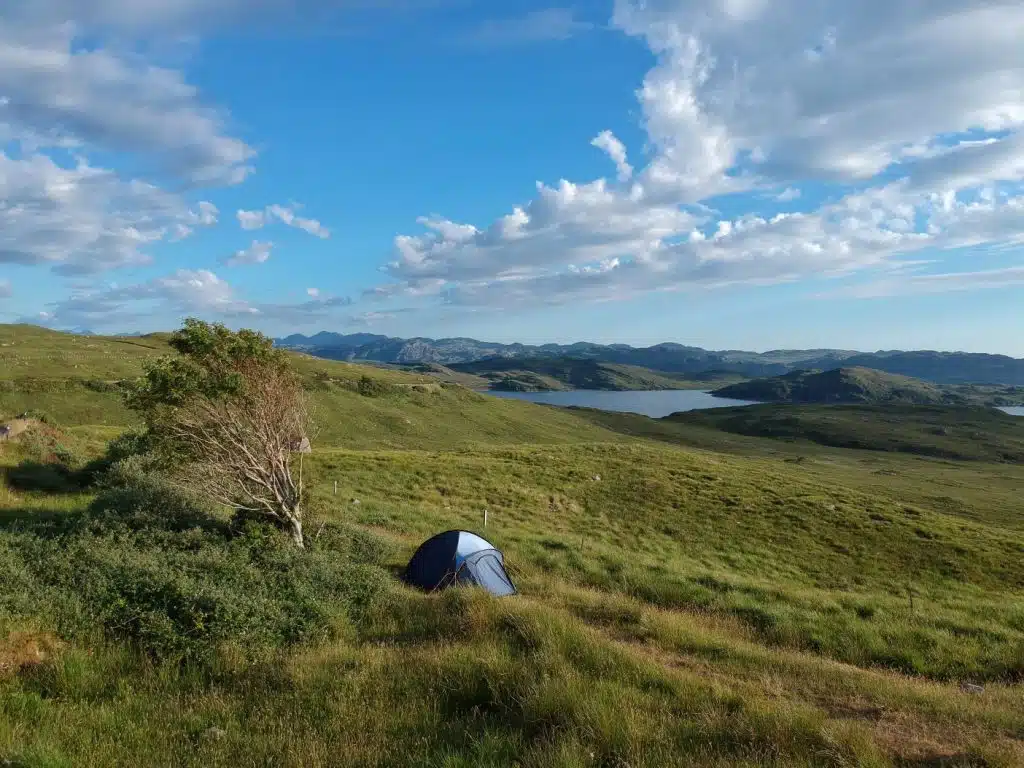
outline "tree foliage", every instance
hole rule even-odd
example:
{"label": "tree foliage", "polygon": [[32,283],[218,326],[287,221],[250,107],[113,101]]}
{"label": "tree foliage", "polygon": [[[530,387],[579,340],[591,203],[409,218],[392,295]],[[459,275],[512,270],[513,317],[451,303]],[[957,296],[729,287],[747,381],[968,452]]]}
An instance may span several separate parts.
{"label": "tree foliage", "polygon": [[288,529],[297,545],[302,546],[301,475],[298,483],[292,476],[293,451],[309,436],[310,426],[305,393],[285,354],[266,336],[248,329],[235,332],[222,325],[190,319],[169,340],[177,355],[163,357],[148,366],[144,378],[127,394],[127,405],[144,417],[150,441],[170,474],[200,493],[235,510],[264,515]]}

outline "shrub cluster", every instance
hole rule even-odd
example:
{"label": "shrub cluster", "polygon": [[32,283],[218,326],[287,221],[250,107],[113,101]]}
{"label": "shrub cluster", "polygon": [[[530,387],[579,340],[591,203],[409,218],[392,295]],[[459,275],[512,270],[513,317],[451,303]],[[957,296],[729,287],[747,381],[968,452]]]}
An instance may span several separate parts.
{"label": "shrub cluster", "polygon": [[[7,587],[0,592],[0,615],[41,618],[67,638],[93,639],[100,627],[109,638],[129,641],[156,658],[199,661],[228,645],[250,654],[285,645],[326,639],[362,617],[387,584],[386,574],[374,560],[379,548],[365,542],[353,543],[351,532],[332,526],[306,551],[297,550],[276,528],[251,521],[241,528],[213,515],[193,499],[147,470],[145,456],[127,455],[112,462],[102,476],[101,492],[87,510],[47,520],[27,518],[10,526],[0,538],[0,572],[6,574]],[[130,451],[131,436],[110,451]]]}

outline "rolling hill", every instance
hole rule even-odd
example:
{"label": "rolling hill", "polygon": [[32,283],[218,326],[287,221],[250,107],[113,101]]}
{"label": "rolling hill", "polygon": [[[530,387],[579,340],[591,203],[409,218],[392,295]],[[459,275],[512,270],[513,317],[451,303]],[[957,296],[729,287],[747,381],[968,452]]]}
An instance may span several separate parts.
{"label": "rolling hill", "polygon": [[[435,376],[295,356],[323,426],[305,463],[310,549],[298,554],[265,530],[233,531],[222,510],[199,507],[162,486],[96,487],[83,469],[132,418],[121,409],[116,384],[164,348],[158,335],[121,357],[122,340],[4,330],[6,361],[17,368],[0,389],[0,416],[19,409],[49,411],[48,422],[0,448],[0,761],[17,766],[173,765],[222,768],[244,765],[363,766],[830,766],[1021,765],[1023,760],[1024,526],[1018,507],[1024,469],[983,451],[968,461],[888,450],[883,441],[902,434],[909,445],[1009,445],[1013,434],[987,413],[936,407],[933,425],[921,420],[928,407],[766,406],[725,411],[848,414],[832,431],[872,436],[876,450],[855,450],[726,432],[717,425],[550,408],[495,398],[441,383]],[[447,528],[476,529],[503,550],[521,595],[501,601],[468,590],[426,595],[403,587],[394,577],[425,537]],[[930,435],[954,411],[964,418]]]}
{"label": "rolling hill", "polygon": [[1002,387],[975,385],[938,385],[909,377],[866,368],[844,367],[825,371],[797,371],[781,376],[736,383],[714,390],[713,394],[719,397],[761,402],[796,403],[845,403],[915,405],[1003,406],[1024,402],[1024,388]]}
{"label": "rolling hill", "polygon": [[954,398],[937,386],[908,377],[895,375],[866,368],[839,368],[826,371],[797,371],[781,376],[733,384],[713,391],[717,397],[765,402],[809,403],[921,404],[949,404]]}
{"label": "rolling hill", "polygon": [[704,388],[724,379],[736,379],[732,374],[696,374],[704,380],[698,381],[634,366],[602,362],[594,359],[567,357],[535,358],[490,358],[470,363],[453,364],[449,367],[454,371],[479,377],[488,383],[491,389],[510,391],[551,391],[571,389],[604,390],[659,390]]}

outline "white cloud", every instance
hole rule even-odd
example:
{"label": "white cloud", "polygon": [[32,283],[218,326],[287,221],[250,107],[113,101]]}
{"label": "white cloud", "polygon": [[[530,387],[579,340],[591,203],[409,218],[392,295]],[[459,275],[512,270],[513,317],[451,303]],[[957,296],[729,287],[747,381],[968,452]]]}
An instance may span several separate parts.
{"label": "white cloud", "polygon": [[198,205],[198,211],[188,211],[184,221],[175,222],[173,229],[174,233],[171,238],[171,242],[178,242],[193,234],[195,226],[211,227],[217,224],[219,219],[219,210],[214,204],[208,201],[201,201]]}
{"label": "white cloud", "polygon": [[92,166],[83,160],[70,168],[59,165],[46,155],[35,154],[15,160],[0,152],[0,263],[48,266],[64,274],[84,273],[148,263],[147,247],[168,237],[188,234],[193,226],[202,225],[216,215],[210,207],[201,207],[199,212],[191,211],[179,197],[165,193],[155,186],[137,181],[123,181],[112,171]]}
{"label": "white cloud", "polygon": [[236,215],[242,229],[249,231],[259,229],[266,225],[266,216],[264,211],[255,211],[239,210]]}
{"label": "white cloud", "polygon": [[171,274],[141,283],[123,286],[109,286],[93,289],[77,290],[68,298],[55,303],[46,313],[46,324],[58,327],[116,327],[145,320],[155,316],[168,315],[177,318],[195,314],[214,317],[235,317],[255,314],[251,306],[236,298],[230,285],[209,270],[179,270]]}
{"label": "white cloud", "polygon": [[228,266],[253,265],[265,263],[270,259],[273,243],[266,241],[253,241],[250,247],[246,249],[238,251],[230,257],[223,261]]}
{"label": "white cloud", "polygon": [[330,230],[323,226],[318,220],[299,217],[295,212],[296,206],[289,207],[273,204],[262,210],[238,210],[236,215],[240,225],[244,230],[253,230],[260,229],[273,222],[277,221],[291,227],[299,229],[322,239],[330,238]]}
{"label": "white cloud", "polygon": [[82,46],[72,25],[26,28],[0,24],[0,93],[5,97],[0,107],[0,123],[8,133],[44,146],[77,146],[139,155],[150,172],[175,176],[194,184],[238,183],[249,173],[254,151],[243,141],[225,134],[226,117],[201,103],[195,88],[187,84],[179,72],[137,62],[106,49]]}
{"label": "white cloud", "polygon": [[[394,281],[366,293],[375,299],[433,293],[449,304],[486,307],[619,298],[647,292],[804,279],[870,270],[892,273],[926,249],[932,254],[963,247],[1007,247],[1024,243],[1024,60],[1018,43],[1024,31],[1024,6],[1017,2],[881,0],[843,4],[803,0],[643,0],[617,0],[613,24],[648,44],[657,60],[638,91],[649,154],[645,167],[632,169],[624,145],[608,131],[592,141],[616,163],[617,181],[539,185],[536,197],[483,229],[437,216],[419,220],[429,231],[395,239],[396,258],[385,268]],[[769,218],[756,212],[771,197],[784,203],[799,200],[805,211]],[[716,195],[747,192],[730,197],[728,217],[716,213]]]}
{"label": "white cloud", "polygon": [[230,135],[227,115],[207,105],[179,71],[148,62],[126,38],[109,45],[102,30],[89,27],[96,14],[132,11],[119,0],[67,3],[34,0],[30,3],[6,3],[0,6],[0,254],[0,262],[50,266],[61,273],[86,273],[147,263],[151,246],[162,241],[181,241],[197,228],[214,226],[220,213],[208,199],[191,204],[189,199],[197,186],[239,183],[250,171],[254,152],[243,140]]}
{"label": "white cloud", "polygon": [[565,40],[594,29],[594,25],[576,18],[575,10],[568,8],[550,8],[530,12],[522,16],[488,20],[483,22],[470,32],[466,39],[470,43],[481,46],[501,46]]}
{"label": "white cloud", "polygon": [[297,216],[294,209],[275,204],[270,206],[266,210],[267,216],[275,218],[288,226],[300,229],[322,239],[330,238],[330,231],[317,220],[304,218]]}
{"label": "white cloud", "polygon": [[562,181],[556,188],[538,184],[538,196],[525,207],[517,208],[485,230],[440,219],[420,220],[430,230],[426,235],[398,237],[395,244],[397,259],[387,266],[388,273],[408,281],[473,279],[521,276],[628,254],[642,260],[662,239],[686,233],[694,224],[693,216],[677,207],[653,204],[630,189],[611,186],[603,179],[580,185]]}
{"label": "white cloud", "polygon": [[928,274],[916,274],[895,279],[885,279],[837,290],[824,295],[823,298],[838,298],[842,297],[868,299],[873,298],[886,298],[895,296],[929,294],[982,289],[1007,288],[1018,288],[1024,284],[1024,265],[971,272]]}
{"label": "white cloud", "polygon": [[618,181],[623,182],[627,181],[632,177],[633,167],[628,163],[626,147],[610,130],[605,130],[592,140],[591,144],[605,152],[615,164],[618,172]]}
{"label": "white cloud", "polygon": [[[658,64],[646,78],[641,98],[649,132],[664,154],[667,167],[691,172],[695,180],[711,183],[719,172],[736,164],[745,153],[755,153],[762,161],[752,163],[761,175],[782,180],[803,176],[832,180],[867,179],[902,159],[905,150],[923,139],[977,129],[992,131],[1015,129],[1024,122],[1024,107],[1020,95],[1024,64],[1019,52],[1019,35],[1024,26],[1024,6],[1014,2],[975,3],[968,0],[826,3],[809,0],[783,0],[773,3],[747,3],[742,14],[720,0],[634,2],[618,0],[614,22],[627,33],[643,38],[658,56]],[[803,52],[817,47],[820,54],[809,58]]]}
{"label": "white cloud", "polygon": [[204,226],[212,226],[218,223],[219,215],[219,210],[212,202],[206,201],[201,201],[198,205],[198,213],[194,214],[197,224]]}
{"label": "white cloud", "polygon": [[316,288],[308,288],[306,292],[309,297],[314,298],[318,298],[320,295],[320,290]]}
{"label": "white cloud", "polygon": [[918,190],[934,190],[940,192],[978,187],[995,180],[1015,181],[1024,179],[1024,132],[1019,131],[1002,138],[993,138],[977,141],[966,140],[934,152],[913,164],[908,170],[910,186]]}
{"label": "white cloud", "polygon": [[31,321],[60,328],[82,327],[123,329],[130,325],[142,323],[150,327],[168,327],[187,315],[236,322],[251,326],[267,322],[285,322],[295,325],[306,325],[334,317],[352,302],[346,297],[322,296],[296,303],[254,303],[240,297],[228,282],[209,270],[179,270],[170,274],[140,283],[127,285],[111,285],[79,288],[69,298],[55,303]]}
{"label": "white cloud", "polygon": [[0,299],[10,298],[13,294],[12,286],[9,280],[5,279],[0,279]]}
{"label": "white cloud", "polygon": [[300,27],[323,26],[339,20],[353,12],[375,12],[380,15],[392,16],[397,11],[414,11],[446,4],[441,0],[25,0],[25,2],[11,2],[0,8],[0,20],[7,19],[14,23],[34,23],[73,19],[88,26],[140,34],[153,33],[182,33],[212,30],[228,24],[233,31],[248,25],[273,23],[276,29],[291,22]]}

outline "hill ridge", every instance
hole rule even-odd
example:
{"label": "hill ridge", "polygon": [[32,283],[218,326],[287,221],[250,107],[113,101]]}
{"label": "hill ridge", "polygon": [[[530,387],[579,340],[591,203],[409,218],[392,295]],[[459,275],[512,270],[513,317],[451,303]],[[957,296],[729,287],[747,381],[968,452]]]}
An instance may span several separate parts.
{"label": "hill ridge", "polygon": [[712,394],[725,398],[763,402],[801,404],[939,405],[999,407],[1024,400],[1024,389],[998,386],[936,384],[919,379],[869,368],[852,366],[819,371],[794,371],[780,376],[733,384],[714,390]]}
{"label": "hill ridge", "polygon": [[435,363],[447,366],[474,362],[491,358],[543,358],[573,356],[595,359],[605,363],[637,366],[661,373],[688,374],[722,371],[749,377],[779,376],[797,370],[834,368],[839,366],[866,367],[894,374],[911,376],[940,384],[982,383],[1009,386],[1024,386],[1024,360],[1004,355],[964,352],[879,350],[874,352],[834,349],[791,350],[779,349],[763,352],[732,350],[717,351],[671,342],[639,347],[623,344],[602,344],[587,342],[536,345],[488,342],[465,337],[434,339],[423,337],[409,338],[379,337],[367,342],[367,334],[345,335],[322,331],[311,338],[297,334],[276,340],[279,345],[328,359],[406,364]]}

